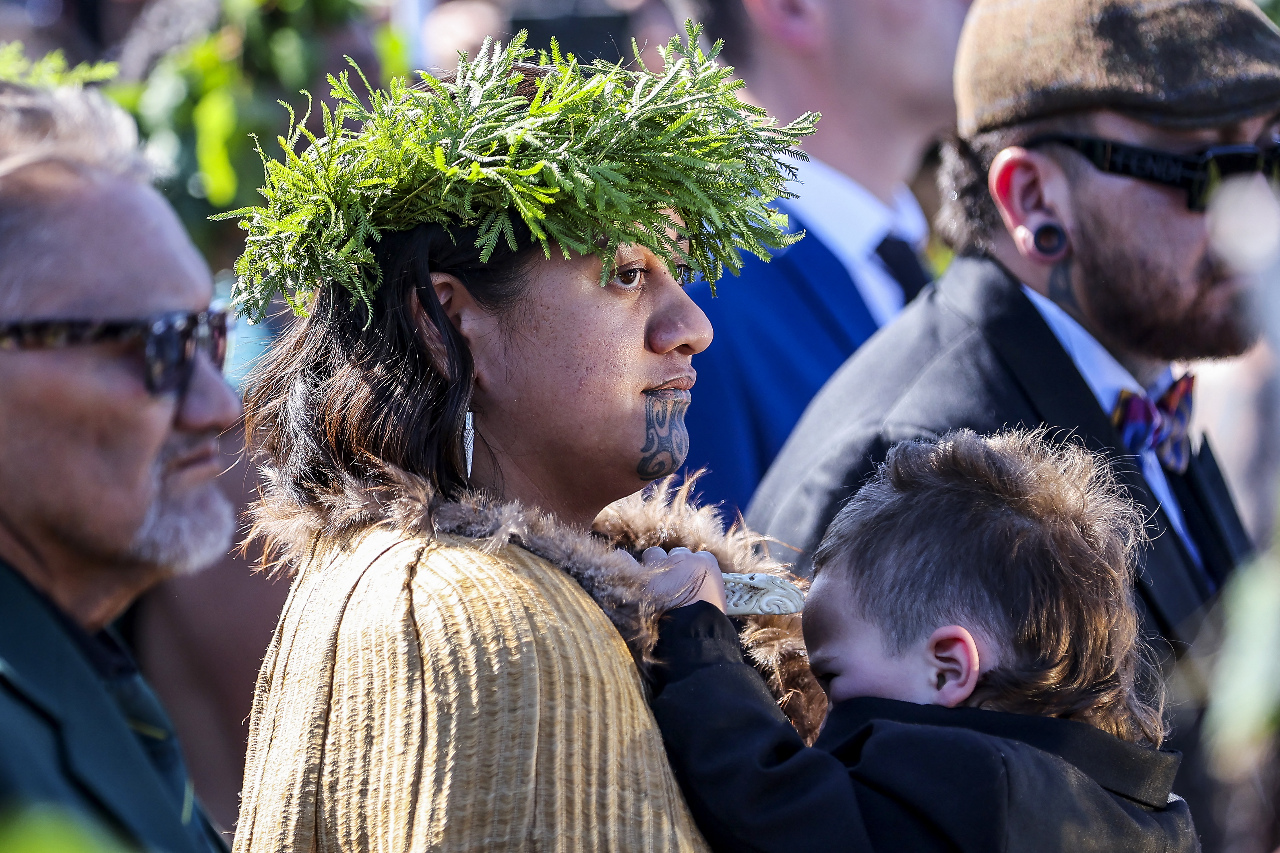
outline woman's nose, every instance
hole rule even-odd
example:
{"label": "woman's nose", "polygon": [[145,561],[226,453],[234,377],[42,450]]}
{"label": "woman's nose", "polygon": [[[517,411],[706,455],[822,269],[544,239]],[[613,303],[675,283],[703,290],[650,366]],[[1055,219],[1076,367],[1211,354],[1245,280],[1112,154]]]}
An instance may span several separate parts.
{"label": "woman's nose", "polygon": [[710,345],[713,337],[713,328],[705,313],[673,279],[664,291],[664,298],[651,319],[648,337],[649,348],[656,353],[663,354],[674,351],[692,355],[702,352]]}

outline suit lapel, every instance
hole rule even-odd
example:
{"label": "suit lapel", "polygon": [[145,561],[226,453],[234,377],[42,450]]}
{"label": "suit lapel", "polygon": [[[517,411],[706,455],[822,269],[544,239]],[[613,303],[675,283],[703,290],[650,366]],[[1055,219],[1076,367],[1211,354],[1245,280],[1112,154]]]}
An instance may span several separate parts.
{"label": "suit lapel", "polygon": [[1018,286],[997,264],[985,259],[959,258],[939,285],[940,298],[979,327],[1046,425],[1061,428],[1081,437],[1090,448],[1104,453],[1113,460],[1113,468],[1154,528],[1152,541],[1140,569],[1139,590],[1162,636],[1171,641],[1190,642],[1198,629],[1210,591],[1200,583],[1197,570],[1143,477],[1081,374],[1046,322]]}
{"label": "suit lapel", "polygon": [[1182,510],[1189,531],[1197,543],[1204,543],[1201,548],[1202,562],[1219,589],[1234,569],[1251,555],[1253,546],[1236,511],[1234,502],[1206,438],[1197,453],[1192,456],[1187,470],[1183,476],[1169,475],[1168,480]]}
{"label": "suit lapel", "polygon": [[0,600],[3,604],[0,622],[0,676],[55,723],[70,774],[136,839],[146,846],[173,851],[192,850],[192,840],[179,821],[178,809],[97,675],[49,610],[50,605],[39,597],[12,569],[0,562]]}

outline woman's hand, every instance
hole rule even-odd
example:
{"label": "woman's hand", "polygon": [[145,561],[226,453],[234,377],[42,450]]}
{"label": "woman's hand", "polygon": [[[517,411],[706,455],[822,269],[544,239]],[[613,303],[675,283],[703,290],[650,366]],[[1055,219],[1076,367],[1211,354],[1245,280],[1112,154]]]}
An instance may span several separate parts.
{"label": "woman's hand", "polygon": [[692,592],[679,599],[681,606],[700,601],[711,603],[723,612],[726,610],[726,596],[722,571],[715,557],[707,551],[693,552],[683,547],[675,548],[668,552],[659,547],[651,547],[642,553],[641,562],[646,569],[662,571],[649,584],[649,591],[662,598],[677,596],[686,589]]}

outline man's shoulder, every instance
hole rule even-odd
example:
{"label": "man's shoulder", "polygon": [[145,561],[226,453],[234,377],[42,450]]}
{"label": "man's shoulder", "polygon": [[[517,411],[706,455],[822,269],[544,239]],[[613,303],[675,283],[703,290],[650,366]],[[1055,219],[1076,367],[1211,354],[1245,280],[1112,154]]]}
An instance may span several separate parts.
{"label": "man's shoulder", "polygon": [[840,502],[856,491],[893,444],[906,439],[938,436],[952,429],[967,428],[986,433],[1006,427],[1039,425],[1042,416],[1002,351],[1008,326],[1035,320],[1035,309],[1001,268],[984,259],[962,258],[934,285],[926,289],[897,319],[881,330],[847,360],[814,398],[762,481],[748,511],[748,521],[763,532],[808,551],[814,547]]}
{"label": "man's shoulder", "polygon": [[928,289],[892,323],[871,338],[832,377],[812,401],[762,481],[749,510],[749,521],[765,533],[810,551],[841,501],[855,491],[897,441],[936,436],[964,426],[984,433],[1038,419],[1030,403],[982,328],[949,305],[937,288]]}
{"label": "man's shoulder", "polygon": [[818,427],[824,421],[859,423],[892,419],[924,418],[924,426],[945,426],[972,410],[987,411],[1009,393],[1014,381],[985,330],[950,304],[942,290],[933,286],[849,358],[822,390],[805,416]]}
{"label": "man's shoulder", "polygon": [[[759,310],[761,301],[769,297],[771,293],[776,297],[778,292],[774,289],[787,278],[783,265],[776,262],[777,258],[766,261],[754,256],[744,257],[741,270],[736,274],[727,271],[714,285],[704,280],[693,283],[686,288],[687,294],[705,311],[731,316],[736,314],[753,315]],[[726,294],[736,298],[726,299]]]}
{"label": "man's shoulder", "polygon": [[[90,689],[97,683],[95,674],[76,647],[62,620],[55,615],[49,602],[7,565],[0,564],[0,695],[4,698],[6,713],[14,714],[18,708],[29,708],[38,717],[53,721],[63,714],[80,710],[83,688]],[[10,727],[0,725],[0,732],[9,741]]]}
{"label": "man's shoulder", "polygon": [[850,767],[853,776],[888,796],[926,814],[965,849],[997,849],[1043,853],[1137,849],[1196,850],[1196,837],[1185,802],[1173,796],[1163,808],[1153,808],[1108,790],[1101,783],[1064,758],[1014,738],[966,728],[896,720],[874,720],[867,724],[858,739],[834,753]]}

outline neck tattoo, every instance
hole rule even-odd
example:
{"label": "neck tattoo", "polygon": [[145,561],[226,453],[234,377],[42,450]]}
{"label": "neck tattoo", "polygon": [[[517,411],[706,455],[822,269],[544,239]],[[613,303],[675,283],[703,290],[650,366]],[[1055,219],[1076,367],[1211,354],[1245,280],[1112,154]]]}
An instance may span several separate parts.
{"label": "neck tattoo", "polygon": [[646,442],[636,471],[643,480],[652,480],[674,473],[688,456],[689,438],[684,417],[690,403],[688,391],[679,392],[664,391],[646,393]]}
{"label": "neck tattoo", "polygon": [[1079,319],[1081,315],[1080,306],[1073,289],[1071,277],[1072,259],[1069,255],[1051,269],[1047,290],[1047,297],[1073,317]]}

